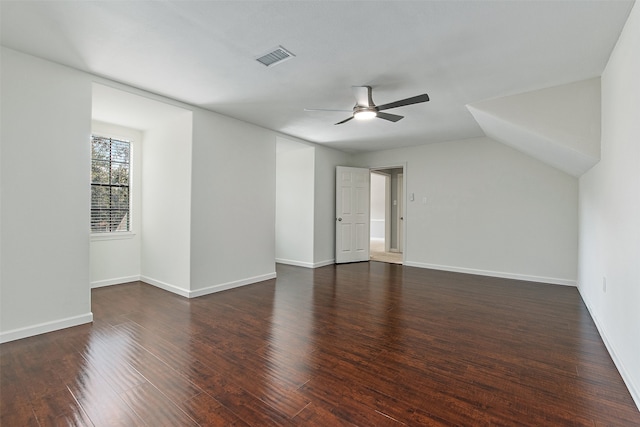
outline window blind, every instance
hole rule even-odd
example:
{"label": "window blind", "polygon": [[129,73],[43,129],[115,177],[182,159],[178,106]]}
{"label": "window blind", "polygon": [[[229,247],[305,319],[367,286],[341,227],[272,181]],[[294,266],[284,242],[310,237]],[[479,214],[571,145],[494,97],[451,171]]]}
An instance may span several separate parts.
{"label": "window blind", "polygon": [[91,233],[97,233],[130,231],[130,142],[116,139],[92,135],[91,140]]}

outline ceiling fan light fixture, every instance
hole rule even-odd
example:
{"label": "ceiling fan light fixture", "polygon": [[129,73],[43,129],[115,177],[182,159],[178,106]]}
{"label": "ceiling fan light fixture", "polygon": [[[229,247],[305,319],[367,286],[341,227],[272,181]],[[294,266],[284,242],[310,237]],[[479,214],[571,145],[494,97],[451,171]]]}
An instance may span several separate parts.
{"label": "ceiling fan light fixture", "polygon": [[377,112],[374,110],[370,109],[366,109],[364,110],[360,110],[355,112],[354,114],[354,118],[358,120],[368,120],[372,119],[377,116]]}

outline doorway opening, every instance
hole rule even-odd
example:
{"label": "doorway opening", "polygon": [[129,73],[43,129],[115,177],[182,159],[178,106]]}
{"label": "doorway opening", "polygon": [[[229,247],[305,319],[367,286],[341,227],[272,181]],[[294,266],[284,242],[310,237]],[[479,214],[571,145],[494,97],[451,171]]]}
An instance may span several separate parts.
{"label": "doorway opening", "polygon": [[398,264],[403,264],[403,227],[404,215],[403,211],[404,205],[403,191],[404,185],[404,172],[402,167],[393,167],[395,168],[371,169],[370,204],[370,260]]}

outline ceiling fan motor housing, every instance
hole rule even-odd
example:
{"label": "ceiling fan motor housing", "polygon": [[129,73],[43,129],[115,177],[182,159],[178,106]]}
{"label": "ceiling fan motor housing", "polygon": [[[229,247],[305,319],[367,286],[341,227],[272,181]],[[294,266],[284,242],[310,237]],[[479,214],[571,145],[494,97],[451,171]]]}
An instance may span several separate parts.
{"label": "ceiling fan motor housing", "polygon": [[371,119],[377,116],[379,110],[375,106],[367,107],[356,105],[353,109],[353,117],[360,120],[366,120]]}

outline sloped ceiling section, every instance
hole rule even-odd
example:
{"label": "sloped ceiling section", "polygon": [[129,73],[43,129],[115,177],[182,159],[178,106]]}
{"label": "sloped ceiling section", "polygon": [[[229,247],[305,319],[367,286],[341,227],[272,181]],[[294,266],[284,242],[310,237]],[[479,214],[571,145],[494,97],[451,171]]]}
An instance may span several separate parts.
{"label": "sloped ceiling section", "polygon": [[578,177],[595,165],[600,160],[600,77],[564,85],[470,104],[467,107],[487,136],[521,151],[569,174]]}

